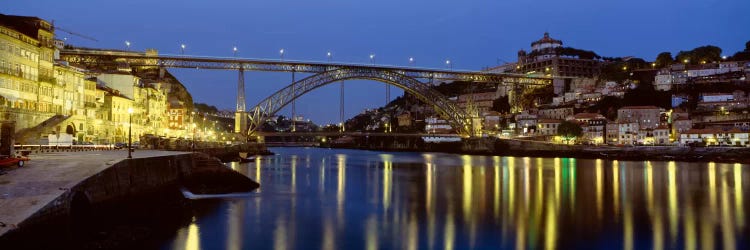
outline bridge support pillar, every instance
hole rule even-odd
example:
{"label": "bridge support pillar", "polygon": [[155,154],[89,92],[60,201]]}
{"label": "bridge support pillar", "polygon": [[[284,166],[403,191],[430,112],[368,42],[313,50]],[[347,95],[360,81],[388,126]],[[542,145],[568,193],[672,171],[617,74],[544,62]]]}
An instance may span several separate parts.
{"label": "bridge support pillar", "polygon": [[236,111],[235,114],[235,133],[237,133],[246,134],[248,130],[248,116],[247,112],[241,111]]}
{"label": "bridge support pillar", "polygon": [[238,85],[238,90],[236,103],[237,103],[236,107],[235,118],[235,130],[234,128],[235,133],[239,133],[243,134],[247,133],[248,129],[248,116],[246,110],[245,94],[244,79],[244,71],[241,65],[239,70]]}

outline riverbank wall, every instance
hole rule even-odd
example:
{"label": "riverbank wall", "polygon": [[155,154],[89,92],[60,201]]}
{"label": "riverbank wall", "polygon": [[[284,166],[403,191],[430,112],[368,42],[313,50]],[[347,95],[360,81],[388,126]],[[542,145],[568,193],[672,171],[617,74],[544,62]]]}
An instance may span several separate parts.
{"label": "riverbank wall", "polygon": [[706,161],[740,163],[750,163],[750,148],[732,147],[691,147],[669,146],[634,146],[626,147],[608,146],[570,145],[524,140],[491,138],[465,138],[459,142],[425,143],[419,138],[369,138],[367,141],[360,139],[347,144],[325,144],[320,146],[325,147],[361,149],[368,150],[426,152],[439,152],[480,155],[489,155],[531,157],[563,157],[597,159],[626,160],[638,161],[643,160]]}
{"label": "riverbank wall", "polygon": [[[77,237],[65,233],[81,232],[76,228],[87,228],[94,218],[98,220],[118,217],[123,207],[140,206],[146,205],[151,208],[162,207],[165,203],[180,204],[179,189],[185,187],[194,193],[212,193],[245,192],[258,188],[258,184],[247,177],[228,168],[211,156],[201,153],[172,153],[168,155],[127,159],[118,161],[102,162],[108,166],[97,172],[92,172],[76,184],[58,188],[62,192],[50,202],[33,212],[26,218],[16,223],[3,225],[6,230],[0,231],[0,245],[37,246],[32,240],[49,236],[65,242]],[[23,207],[17,207],[13,209],[23,209]]]}

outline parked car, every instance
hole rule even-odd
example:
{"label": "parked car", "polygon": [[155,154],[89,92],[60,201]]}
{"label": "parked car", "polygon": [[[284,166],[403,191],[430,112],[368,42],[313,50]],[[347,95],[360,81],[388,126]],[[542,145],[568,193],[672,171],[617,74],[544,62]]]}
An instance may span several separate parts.
{"label": "parked car", "polygon": [[30,161],[30,158],[22,156],[12,156],[2,155],[4,156],[0,156],[0,166],[5,167],[9,167],[15,165],[17,165],[19,168],[24,166],[26,161]]}
{"label": "parked car", "polygon": [[122,142],[117,142],[119,143],[115,143],[114,148],[117,149],[121,149],[127,147],[127,144]]}

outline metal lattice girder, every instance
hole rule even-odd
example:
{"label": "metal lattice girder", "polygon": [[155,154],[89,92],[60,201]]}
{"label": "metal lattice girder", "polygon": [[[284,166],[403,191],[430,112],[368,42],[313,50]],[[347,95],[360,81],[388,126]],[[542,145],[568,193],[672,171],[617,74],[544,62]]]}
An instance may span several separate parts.
{"label": "metal lattice girder", "polygon": [[384,70],[393,71],[405,76],[417,79],[426,79],[475,82],[514,83],[529,85],[547,85],[551,83],[551,78],[507,73],[497,73],[478,71],[439,69],[362,64],[284,60],[233,58],[205,57],[195,56],[156,55],[137,52],[130,52],[84,49],[65,49],[60,52],[61,59],[71,63],[95,65],[124,63],[132,67],[156,67],[179,68],[211,69],[265,71],[308,73],[320,73],[342,68],[353,69]]}
{"label": "metal lattice girder", "polygon": [[289,85],[261,101],[253,108],[249,111],[250,119],[250,127],[248,132],[251,136],[267,119],[293,100],[315,89],[328,84],[344,80],[355,79],[361,79],[378,81],[396,86],[413,95],[425,103],[432,105],[439,115],[448,121],[456,129],[459,134],[467,136],[470,135],[471,125],[470,117],[452,101],[447,98],[432,88],[429,84],[423,83],[411,77],[394,71],[374,68],[342,68],[320,73],[303,79]]}

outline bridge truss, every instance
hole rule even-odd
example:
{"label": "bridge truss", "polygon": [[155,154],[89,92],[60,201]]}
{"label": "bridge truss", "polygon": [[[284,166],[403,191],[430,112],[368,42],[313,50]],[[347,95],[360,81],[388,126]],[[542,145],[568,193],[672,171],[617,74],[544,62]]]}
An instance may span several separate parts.
{"label": "bridge truss", "polygon": [[378,81],[398,87],[430,105],[462,135],[469,136],[477,133],[470,115],[441,94],[433,89],[431,84],[434,80],[443,81],[461,81],[479,83],[495,83],[510,86],[545,86],[552,83],[552,78],[517,74],[476,71],[456,70],[346,63],[240,58],[229,58],[174,55],[159,55],[154,52],[133,52],[89,49],[65,49],[60,52],[60,58],[70,63],[88,66],[98,66],[109,65],[118,67],[175,68],[213,69],[225,70],[285,72],[315,74],[291,84],[273,94],[248,111],[250,118],[248,134],[253,134],[265,121],[270,116],[299,97],[319,87],[335,82],[352,79],[361,79]]}

